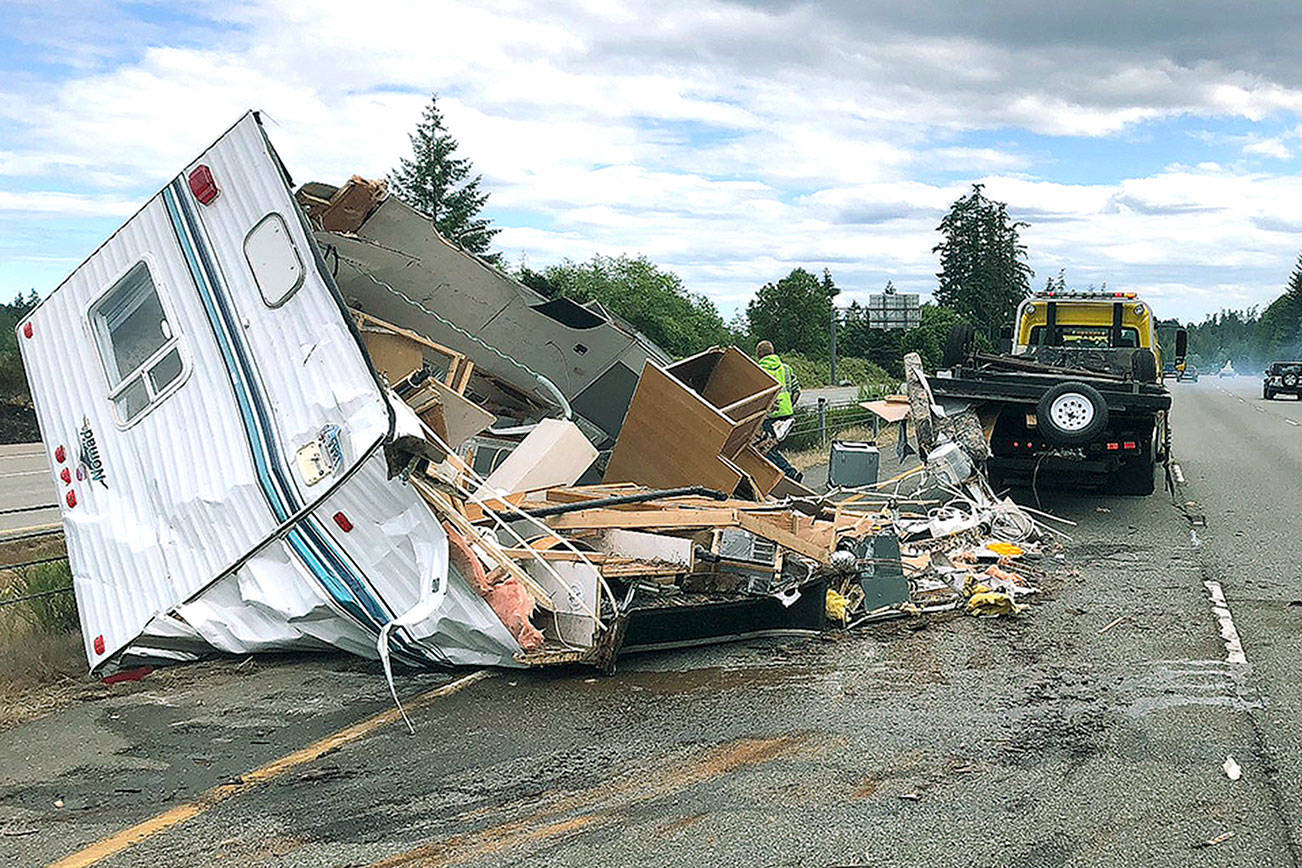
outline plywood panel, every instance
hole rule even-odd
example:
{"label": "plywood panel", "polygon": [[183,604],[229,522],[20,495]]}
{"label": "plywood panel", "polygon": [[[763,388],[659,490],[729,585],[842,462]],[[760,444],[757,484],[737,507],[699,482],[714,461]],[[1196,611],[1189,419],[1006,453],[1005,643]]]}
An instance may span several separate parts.
{"label": "plywood panel", "polygon": [[718,461],[720,451],[732,430],[731,424],[696,394],[654,364],[648,362],[636,389],[604,478],[606,482],[633,482],[658,488],[700,484],[732,492],[740,477]]}
{"label": "plywood panel", "polygon": [[733,459],[739,468],[750,476],[760,493],[767,495],[776,487],[783,477],[782,471],[765,457],[752,445],[748,445]]}
{"label": "plywood panel", "polygon": [[417,342],[401,335],[371,330],[362,330],[362,338],[376,370],[383,374],[390,383],[396,383],[424,365],[423,349]]}

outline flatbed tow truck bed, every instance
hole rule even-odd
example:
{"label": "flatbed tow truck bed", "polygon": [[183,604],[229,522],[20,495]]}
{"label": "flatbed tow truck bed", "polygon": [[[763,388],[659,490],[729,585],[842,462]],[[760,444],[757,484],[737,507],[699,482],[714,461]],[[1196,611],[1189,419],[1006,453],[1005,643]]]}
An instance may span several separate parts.
{"label": "flatbed tow truck bed", "polygon": [[1171,393],[1162,385],[1124,381],[1085,372],[1061,372],[1053,374],[1041,374],[1026,372],[977,370],[960,368],[947,372],[938,372],[930,381],[933,393],[938,397],[979,401],[1004,401],[1036,405],[1048,389],[1068,378],[1090,384],[1105,397],[1110,413],[1154,412],[1170,409]]}
{"label": "flatbed tow truck bed", "polygon": [[[929,380],[933,395],[940,401],[970,401],[986,427],[991,453],[987,468],[992,480],[998,484],[1016,479],[1036,484],[1050,477],[1057,481],[1100,486],[1119,494],[1148,494],[1154,489],[1154,463],[1165,461],[1170,449],[1168,417],[1172,402],[1171,393],[1160,383],[1143,382],[1126,375],[1049,364],[1017,356],[977,354],[967,363],[938,373]],[[1095,407],[1089,414],[1100,418],[1091,429],[1082,428],[1076,439],[1046,430],[1051,421],[1041,418],[1063,390],[1094,394],[1106,409]]]}

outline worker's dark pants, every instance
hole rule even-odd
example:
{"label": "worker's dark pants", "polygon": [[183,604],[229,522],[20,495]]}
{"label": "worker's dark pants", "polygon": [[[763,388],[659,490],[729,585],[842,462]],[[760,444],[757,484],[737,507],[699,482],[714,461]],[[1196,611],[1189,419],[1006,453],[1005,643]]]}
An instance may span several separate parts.
{"label": "worker's dark pants", "polygon": [[775,445],[764,456],[782,470],[784,474],[794,479],[799,477],[799,472],[782,454],[777,447],[774,426],[774,419],[770,417],[765,419],[763,423],[763,429],[766,435],[775,438]]}

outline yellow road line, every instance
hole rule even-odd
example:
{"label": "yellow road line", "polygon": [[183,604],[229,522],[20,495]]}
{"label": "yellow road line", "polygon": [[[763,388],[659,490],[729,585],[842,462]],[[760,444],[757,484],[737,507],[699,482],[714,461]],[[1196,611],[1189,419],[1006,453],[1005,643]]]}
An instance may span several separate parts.
{"label": "yellow road line", "polygon": [[770,737],[745,737],[684,756],[676,755],[657,767],[642,767],[617,778],[604,780],[590,789],[549,795],[546,804],[519,817],[508,819],[514,805],[500,805],[487,815],[496,823],[478,831],[456,834],[374,862],[369,868],[444,868],[527,845],[535,847],[540,843],[618,821],[644,804],[677,794],[692,786],[718,781],[723,776],[803,751],[809,741],[809,733],[800,732]]}
{"label": "yellow road line", "polygon": [[[250,790],[279,776],[296,767],[315,760],[323,755],[400,719],[402,713],[396,708],[378,714],[336,732],[306,747],[242,775],[236,782],[217,786],[205,792],[193,801],[173,808],[101,840],[52,864],[48,868],[80,868],[92,865],[186,821],[227,799]],[[449,684],[422,694],[406,704],[409,709],[418,708],[436,699],[450,695],[493,674],[490,670],[479,670]]]}

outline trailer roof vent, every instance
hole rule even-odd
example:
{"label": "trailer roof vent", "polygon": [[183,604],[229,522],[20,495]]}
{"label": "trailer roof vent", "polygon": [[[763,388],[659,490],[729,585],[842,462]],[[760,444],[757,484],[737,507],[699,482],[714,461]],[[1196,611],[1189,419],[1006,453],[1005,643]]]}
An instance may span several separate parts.
{"label": "trailer roof vent", "polygon": [[204,205],[209,205],[217,198],[220,192],[208,166],[201,164],[190,173],[188,181],[190,189],[197,201]]}

